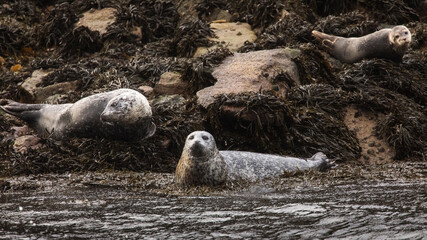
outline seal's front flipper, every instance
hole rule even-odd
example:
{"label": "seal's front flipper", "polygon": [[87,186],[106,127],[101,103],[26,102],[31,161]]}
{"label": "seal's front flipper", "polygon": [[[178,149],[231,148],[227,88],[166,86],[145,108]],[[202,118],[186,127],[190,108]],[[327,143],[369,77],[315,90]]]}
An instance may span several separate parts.
{"label": "seal's front flipper", "polygon": [[323,152],[319,152],[315,154],[308,160],[316,161],[320,162],[319,163],[318,167],[319,171],[325,171],[330,168],[334,168],[337,166],[334,161],[331,160],[327,158],[327,157]]}
{"label": "seal's front flipper", "polygon": [[326,39],[322,41],[322,45],[327,48],[331,50],[333,49],[334,41],[331,41],[327,39]]}
{"label": "seal's front flipper", "polygon": [[313,29],[312,34],[318,41],[322,43],[323,46],[328,48],[331,49],[333,48],[333,44],[334,44],[337,38],[336,36],[330,35],[314,30]]}
{"label": "seal's front flipper", "polygon": [[40,110],[42,109],[43,105],[44,104],[26,104],[20,103],[7,99],[1,99],[0,102],[0,108],[7,113],[17,117],[27,122],[31,122],[39,118],[40,114]]}

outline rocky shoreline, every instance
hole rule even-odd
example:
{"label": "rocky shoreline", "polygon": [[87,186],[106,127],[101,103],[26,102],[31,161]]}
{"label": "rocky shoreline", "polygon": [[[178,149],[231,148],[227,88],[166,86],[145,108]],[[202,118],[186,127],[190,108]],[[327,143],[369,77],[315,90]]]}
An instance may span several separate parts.
{"label": "rocky shoreline", "polygon": [[[30,103],[69,103],[92,94],[124,87],[138,90],[148,98],[153,110],[153,119],[158,128],[154,137],[132,143],[101,139],[73,139],[61,142],[38,138],[18,120],[0,112],[0,173],[3,191],[25,189],[28,178],[40,179],[40,186],[34,185],[37,190],[44,184],[43,178],[56,178],[65,185],[77,183],[65,176],[76,174],[78,180],[92,174],[100,178],[93,183],[124,187],[130,185],[142,189],[149,185],[161,192],[170,192],[171,174],[176,166],[186,137],[192,131],[206,129],[216,137],[219,149],[242,150],[306,157],[321,150],[341,166],[327,174],[298,175],[279,179],[284,184],[318,178],[330,181],[344,182],[359,179],[381,180],[426,179],[425,170],[427,114],[426,109],[427,83],[425,67],[427,63],[425,1],[345,1],[335,5],[333,1],[188,1],[103,1],[91,2],[77,0],[40,3],[7,1],[0,5],[0,97]],[[368,59],[352,64],[343,64],[326,53],[311,35],[312,29],[346,37],[362,36],[385,27],[398,24],[406,25],[412,33],[413,43],[401,62],[379,59]],[[108,182],[110,174],[115,178],[123,175],[125,180]],[[389,13],[378,10],[388,6]],[[162,183],[150,183],[155,179]]]}

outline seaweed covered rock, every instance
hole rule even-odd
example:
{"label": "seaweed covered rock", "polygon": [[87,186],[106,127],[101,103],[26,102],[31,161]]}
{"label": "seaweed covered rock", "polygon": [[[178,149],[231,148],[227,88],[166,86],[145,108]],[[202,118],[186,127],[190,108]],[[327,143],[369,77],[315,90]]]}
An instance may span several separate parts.
{"label": "seaweed covered rock", "polygon": [[[194,102],[175,96],[159,99],[153,102],[154,121],[157,126],[156,134],[148,141],[131,142],[103,139],[72,138],[67,141],[58,142],[48,139],[40,141],[43,146],[43,151],[28,148],[25,154],[17,153],[13,151],[13,141],[8,140],[0,145],[1,168],[0,175],[27,174],[33,174],[53,172],[60,173],[71,171],[92,171],[104,169],[119,170],[143,171],[148,170],[152,171],[171,172],[175,169],[177,160],[184,144],[186,136],[193,131],[203,129],[203,117],[194,108]],[[9,122],[2,117],[4,113],[0,112],[0,122]]]}
{"label": "seaweed covered rock", "polygon": [[189,57],[193,56],[197,49],[197,47],[204,46],[212,46],[212,41],[208,39],[215,36],[215,35],[206,22],[200,20],[198,21],[193,21],[186,23],[182,24],[175,33],[175,35],[172,41],[171,47],[170,54],[179,56],[180,57]]}
{"label": "seaweed covered rock", "polygon": [[6,20],[0,19],[0,56],[14,55],[20,52],[22,48],[27,47],[30,43],[28,34],[31,33],[23,25],[18,22],[11,20]]}
{"label": "seaweed covered rock", "polygon": [[63,2],[65,3],[58,4],[48,11],[47,14],[43,15],[41,24],[36,27],[36,31],[38,42],[38,47],[55,47],[59,45],[61,37],[66,33],[72,30],[75,24],[78,20],[77,13],[73,10],[71,5],[67,2]]}
{"label": "seaweed covered rock", "polygon": [[420,66],[418,61],[405,62],[400,64],[385,60],[371,60],[362,62],[345,71],[341,72],[341,88],[353,94],[351,98],[351,102],[363,107],[369,106],[369,108],[386,115],[385,119],[379,121],[376,134],[386,139],[389,144],[395,148],[396,154],[395,159],[401,159],[411,157],[420,158],[424,155],[427,148],[427,143],[424,137],[427,125],[427,115],[425,111],[427,84],[425,77],[426,73],[425,68]]}
{"label": "seaweed covered rock", "polygon": [[[287,101],[269,94],[253,94],[249,95],[241,94],[239,95],[225,95],[218,98],[208,109],[208,122],[215,136],[219,136],[217,142],[225,148],[229,148],[241,150],[255,150],[259,152],[290,154],[297,156],[301,156],[313,154],[318,151],[322,151],[332,159],[343,161],[360,157],[360,149],[355,135],[348,129],[340,118],[325,111],[320,111],[313,106],[309,106]],[[230,114],[227,110],[231,106],[240,108],[237,114]],[[332,96],[336,91],[329,91]]]}
{"label": "seaweed covered rock", "polygon": [[[83,97],[120,88],[142,89],[153,94],[148,98],[152,104],[157,133],[147,142],[128,143],[103,139],[73,139],[62,144],[42,139],[43,151],[29,148],[25,153],[14,152],[15,127],[23,123],[0,112],[0,175],[97,170],[103,169],[171,172],[175,168],[186,136],[194,130],[207,130],[213,133],[221,148],[287,154],[304,157],[322,150],[336,160],[348,161],[362,157],[362,163],[382,156],[385,162],[393,159],[412,160],[423,160],[427,154],[427,143],[425,136],[427,120],[426,105],[426,52],[425,1],[362,0],[354,1],[319,0],[313,1],[252,0],[248,1],[200,0],[94,1],[78,0],[20,1],[6,0],[0,6],[0,97],[22,101],[58,103],[74,102]],[[396,24],[404,24],[412,32],[412,45],[399,64],[377,58],[349,65],[334,61],[315,41],[311,33],[315,30],[345,37],[358,37]],[[217,42],[217,47],[195,58],[196,48],[214,46],[212,27],[219,26],[218,19],[230,22],[241,22],[240,26],[250,25],[257,38],[247,42],[234,53],[223,44]],[[276,66],[274,57],[266,61],[265,69],[259,68],[244,88],[235,87],[249,74],[250,60],[232,68],[217,67],[234,56],[241,57],[240,53],[259,54],[259,50],[290,48],[271,51],[290,51],[286,58],[292,64]],[[159,82],[162,75],[169,72],[180,74],[180,84],[186,88],[180,95],[156,96],[153,89]],[[97,11],[111,8],[108,27],[100,31],[75,24],[89,11]],[[36,81],[29,96],[20,89],[20,84],[38,70],[53,71]],[[45,91],[41,96],[37,91],[67,84],[73,83],[72,91]],[[369,124],[369,141],[363,140],[362,131],[357,129],[366,120]],[[215,90],[225,78],[236,79],[227,82],[221,90]],[[200,92],[207,100],[206,108],[200,107]],[[230,32],[238,36],[238,30]],[[285,62],[283,57],[276,62]]]}
{"label": "seaweed covered rock", "polygon": [[255,93],[262,91],[266,91],[275,90],[280,95],[284,96],[287,88],[291,86],[299,85],[299,80],[298,71],[295,64],[290,59],[288,53],[285,49],[276,49],[274,50],[268,50],[245,53],[237,53],[233,56],[226,58],[223,63],[216,68],[212,74],[217,80],[214,86],[208,87],[197,92],[198,103],[205,108],[214,102],[215,97],[226,94]]}
{"label": "seaweed covered rock", "polygon": [[330,15],[324,18],[320,19],[314,29],[323,32],[333,35],[344,37],[360,37],[379,30],[379,23],[368,18],[360,11],[353,11],[348,13],[342,14],[338,16]]}

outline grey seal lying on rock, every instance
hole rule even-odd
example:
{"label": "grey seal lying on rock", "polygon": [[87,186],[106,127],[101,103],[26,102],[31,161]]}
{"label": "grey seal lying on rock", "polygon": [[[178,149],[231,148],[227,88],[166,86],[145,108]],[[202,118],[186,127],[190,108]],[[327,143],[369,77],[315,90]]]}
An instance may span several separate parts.
{"label": "grey seal lying on rock", "polygon": [[392,28],[386,28],[364,36],[356,38],[356,37],[347,38],[330,35],[316,31],[312,31],[313,36],[322,43],[323,46],[327,49],[329,53],[342,62],[349,63],[357,62],[365,58],[372,58],[376,57],[381,58],[387,58],[396,61],[400,61],[405,53],[408,49],[411,42],[411,32],[404,26],[400,25]]}
{"label": "grey seal lying on rock", "polygon": [[129,141],[143,139],[152,136],[156,130],[156,126],[152,121],[152,113],[151,108],[146,98],[140,93],[131,89],[118,89],[116,90],[92,95],[84,98],[72,104],[25,104],[6,99],[0,100],[0,108],[6,112],[23,120],[42,137],[50,137],[57,140],[61,140],[73,137],[99,137]]}
{"label": "grey seal lying on rock", "polygon": [[188,135],[181,157],[176,168],[174,180],[177,185],[184,186],[207,185],[217,185],[222,184],[228,181],[244,181],[253,182],[267,178],[280,176],[286,172],[303,171],[312,169],[323,170],[330,168],[333,164],[324,154],[320,152],[307,159],[303,159],[292,157],[286,157],[268,154],[239,151],[219,151],[216,146],[215,140],[211,134],[204,131],[196,131]]}

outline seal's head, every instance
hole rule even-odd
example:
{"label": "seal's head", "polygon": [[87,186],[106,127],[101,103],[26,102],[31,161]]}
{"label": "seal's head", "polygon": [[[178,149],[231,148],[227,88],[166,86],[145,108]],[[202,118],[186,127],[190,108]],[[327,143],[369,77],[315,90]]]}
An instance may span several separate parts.
{"label": "seal's head", "polygon": [[[150,137],[156,132],[156,126],[153,122],[152,117],[152,111],[147,99],[141,94],[135,91],[126,91],[110,99],[100,116],[100,121],[105,124],[117,129],[123,129],[124,132],[132,131],[132,135],[138,140]],[[124,139],[129,139],[129,136],[123,136]]]}
{"label": "seal's head", "polygon": [[226,167],[224,159],[221,156],[216,146],[215,140],[211,134],[205,131],[196,131],[189,134],[186,140],[184,148],[176,169],[175,176],[175,183],[182,185],[217,185],[226,181]]}
{"label": "seal's head", "polygon": [[392,44],[394,49],[399,52],[404,52],[408,49],[412,39],[411,37],[411,33],[407,27],[400,25],[399,26],[395,26],[389,34],[389,40],[390,44]]}
{"label": "seal's head", "polygon": [[152,116],[152,112],[147,99],[142,95],[131,92],[121,94],[115,97],[110,100],[102,113],[100,117],[102,122],[109,124],[119,123],[123,123],[132,124],[137,122],[144,118],[150,117]]}
{"label": "seal's head", "polygon": [[210,133],[203,131],[196,131],[188,135],[184,148],[184,149],[188,149],[188,151],[190,151],[192,157],[197,158],[201,161],[207,161],[207,156],[211,155],[216,149],[216,145],[215,141],[213,137]]}

